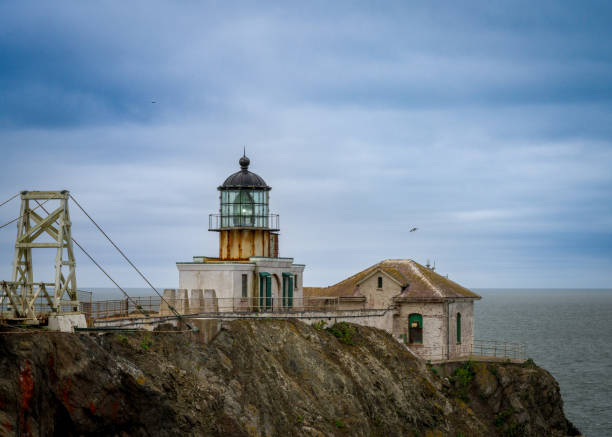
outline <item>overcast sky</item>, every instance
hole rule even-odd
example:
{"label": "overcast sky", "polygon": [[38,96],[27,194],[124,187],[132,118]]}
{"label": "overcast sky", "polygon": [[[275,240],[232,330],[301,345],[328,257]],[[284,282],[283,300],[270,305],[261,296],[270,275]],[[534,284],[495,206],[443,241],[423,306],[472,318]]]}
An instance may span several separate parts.
{"label": "overcast sky", "polygon": [[[0,7],[0,203],[19,191],[68,189],[158,286],[178,286],[177,261],[189,261],[193,255],[218,255],[218,234],[208,232],[208,214],[218,211],[218,185],[236,170],[245,144],[253,170],[272,186],[271,210],[281,215],[280,253],[306,265],[305,285],[330,285],[385,258],[410,258],[422,263],[435,260],[438,271],[468,287],[612,287],[612,8],[609,2],[277,2],[1,2]],[[125,287],[144,286],[73,205],[73,234]],[[0,279],[9,279],[16,227],[0,229]],[[112,286],[85,257],[78,253],[78,286]],[[0,207],[0,225],[18,215],[19,201]],[[54,254],[46,254],[44,264],[52,265]]]}

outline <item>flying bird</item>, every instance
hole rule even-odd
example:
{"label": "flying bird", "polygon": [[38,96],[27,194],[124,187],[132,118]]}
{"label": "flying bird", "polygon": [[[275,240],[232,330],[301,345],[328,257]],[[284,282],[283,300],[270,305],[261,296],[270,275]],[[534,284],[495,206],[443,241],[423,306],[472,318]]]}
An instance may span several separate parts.
{"label": "flying bird", "polygon": [[414,232],[418,230],[418,228],[416,227],[414,227],[410,229],[409,232]]}

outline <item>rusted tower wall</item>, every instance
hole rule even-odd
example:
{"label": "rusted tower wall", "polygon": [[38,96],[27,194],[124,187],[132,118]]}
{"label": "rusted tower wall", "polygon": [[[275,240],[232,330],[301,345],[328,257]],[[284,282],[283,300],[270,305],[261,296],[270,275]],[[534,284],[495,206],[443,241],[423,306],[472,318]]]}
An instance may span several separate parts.
{"label": "rusted tower wall", "polygon": [[251,257],[278,257],[278,234],[274,233],[269,230],[257,229],[231,229],[219,231],[219,258],[222,260],[247,260]]}

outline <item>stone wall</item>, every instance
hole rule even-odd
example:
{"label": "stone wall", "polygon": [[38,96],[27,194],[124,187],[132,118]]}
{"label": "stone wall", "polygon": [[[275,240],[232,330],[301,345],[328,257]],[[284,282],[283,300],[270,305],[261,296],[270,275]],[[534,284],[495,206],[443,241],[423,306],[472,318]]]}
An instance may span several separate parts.
{"label": "stone wall", "polygon": [[[449,309],[450,319],[449,332],[450,358],[455,358],[468,356],[471,352],[471,346],[474,342],[474,301],[455,301],[449,303]],[[461,313],[461,343],[457,343],[457,313]]]}
{"label": "stone wall", "polygon": [[[387,308],[393,305],[393,297],[397,295],[401,292],[401,287],[398,283],[394,281],[386,274],[379,273],[371,276],[359,284],[359,292],[366,297],[366,307],[369,308],[379,308],[377,309]],[[383,287],[378,289],[378,277],[381,276],[383,280]]]}
{"label": "stone wall", "polygon": [[[401,303],[399,306],[399,314],[396,326],[397,330],[393,332],[394,337],[400,337],[405,338],[408,346],[416,353],[425,358],[444,357],[447,351],[446,318],[445,304],[441,303]],[[409,318],[410,314],[421,314],[423,321],[423,344],[409,344]]]}

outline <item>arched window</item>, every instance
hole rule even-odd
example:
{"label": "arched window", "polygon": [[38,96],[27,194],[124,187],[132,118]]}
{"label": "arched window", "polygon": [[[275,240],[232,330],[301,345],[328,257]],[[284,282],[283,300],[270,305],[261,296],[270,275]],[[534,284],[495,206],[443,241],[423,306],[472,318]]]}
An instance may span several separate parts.
{"label": "arched window", "polygon": [[383,278],[380,276],[379,275],[377,282],[377,287],[378,289],[382,289],[383,287]]}
{"label": "arched window", "polygon": [[409,343],[414,344],[423,344],[423,324],[422,315],[414,313],[409,315]]}
{"label": "arched window", "polygon": [[461,314],[459,313],[457,313],[456,318],[457,344],[461,344]]}

